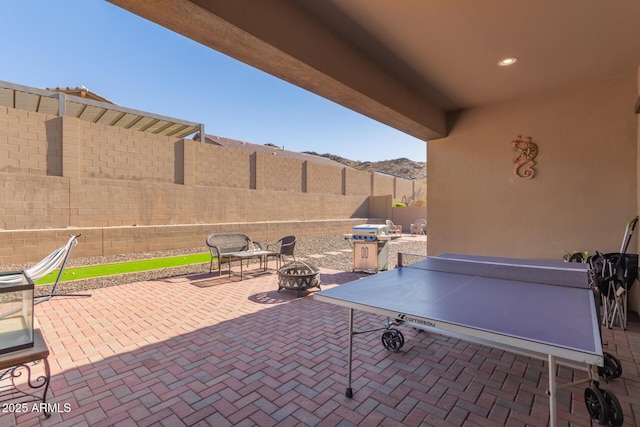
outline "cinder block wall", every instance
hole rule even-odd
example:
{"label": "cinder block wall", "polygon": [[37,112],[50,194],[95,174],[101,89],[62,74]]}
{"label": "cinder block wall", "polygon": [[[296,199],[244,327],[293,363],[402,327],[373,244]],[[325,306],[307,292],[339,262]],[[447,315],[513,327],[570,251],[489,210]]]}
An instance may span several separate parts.
{"label": "cinder block wall", "polygon": [[61,139],[61,122],[55,121],[56,117],[30,112],[23,110],[0,107],[0,172],[7,173],[22,173],[32,175],[43,175],[62,176]]}
{"label": "cinder block wall", "polygon": [[401,200],[405,199],[410,202],[412,198],[416,197],[416,192],[414,189],[415,185],[420,185],[412,181],[401,179],[396,179],[395,184],[396,185],[395,190],[395,199]]}
{"label": "cinder block wall", "polygon": [[65,242],[70,234],[83,234],[74,256],[93,256],[182,248],[204,247],[204,237],[214,231],[242,231],[258,241],[273,240],[289,233],[303,236],[343,233],[370,217],[369,196],[387,194],[396,199],[398,189],[413,185],[410,181],[366,172],[220,147],[191,140],[181,140],[86,122],[70,117],[60,117],[0,107],[0,264],[37,261]]}
{"label": "cinder block wall", "polygon": [[344,177],[345,195],[349,195],[372,194],[373,190],[373,183],[371,174],[365,173],[355,170],[345,168],[343,172]]}
{"label": "cinder block wall", "polygon": [[220,186],[223,182],[225,187],[232,188],[241,188],[246,189],[251,188],[251,161],[249,153],[239,150],[232,150],[210,144],[204,144],[194,141],[184,139],[183,144],[185,148],[185,172],[187,169],[186,164],[187,156],[187,152],[192,153],[195,161],[188,169],[193,176],[191,182],[186,182],[186,176],[184,184],[206,186]]}
{"label": "cinder block wall", "polygon": [[[153,136],[152,142],[147,134],[131,130],[103,125],[90,124],[65,117],[61,118],[63,122],[63,149],[67,148],[67,141],[71,140],[78,144],[78,177],[144,182],[176,183],[176,163],[182,160],[180,156],[176,156],[176,139],[160,136]],[[73,176],[67,170],[63,170],[64,176]]]}
{"label": "cinder block wall", "polygon": [[373,196],[392,195],[395,199],[395,184],[396,178],[392,176],[378,173],[373,173]]}
{"label": "cinder block wall", "polygon": [[315,193],[341,195],[345,194],[343,186],[343,178],[342,170],[345,168],[339,168],[332,166],[319,164],[308,161],[305,162],[306,172],[306,191],[309,193]]}
{"label": "cinder block wall", "polygon": [[304,192],[303,181],[304,162],[296,159],[283,158],[263,153],[254,153],[255,160],[256,180],[255,189],[260,190],[282,191],[289,192]]}

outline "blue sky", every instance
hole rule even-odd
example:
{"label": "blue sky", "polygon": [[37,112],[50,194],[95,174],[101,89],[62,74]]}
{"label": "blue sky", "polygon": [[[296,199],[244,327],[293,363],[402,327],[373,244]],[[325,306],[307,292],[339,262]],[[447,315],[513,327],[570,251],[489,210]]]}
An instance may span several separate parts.
{"label": "blue sky", "polygon": [[0,80],[38,88],[51,87],[82,86],[122,106],[204,124],[207,133],[261,144],[271,143],[292,150],[334,154],[354,160],[375,161],[405,157],[417,161],[426,161],[426,144],[419,140],[260,71],[101,0],[32,0],[12,1],[0,0],[0,37],[3,49],[0,65]]}

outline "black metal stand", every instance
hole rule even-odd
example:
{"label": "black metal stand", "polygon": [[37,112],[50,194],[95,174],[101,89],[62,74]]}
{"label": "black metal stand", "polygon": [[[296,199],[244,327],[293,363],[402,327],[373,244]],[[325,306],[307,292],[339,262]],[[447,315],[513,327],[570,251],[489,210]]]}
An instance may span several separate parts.
{"label": "black metal stand", "polygon": [[[36,376],[32,371],[32,366],[25,364],[20,364],[7,369],[0,373],[0,401],[11,400],[15,400],[21,403],[43,401],[40,407],[46,418],[51,416],[46,403],[47,392],[50,384],[50,370],[47,358],[42,360],[45,372],[44,375]],[[24,386],[32,390],[43,389],[42,396],[38,395],[36,391],[23,390]],[[23,385],[20,381],[24,374],[26,374],[26,380]],[[2,381],[7,381],[11,384],[2,385]],[[32,412],[29,408],[26,412]]]}
{"label": "black metal stand", "polygon": [[[34,303],[39,304],[48,300],[54,297],[90,297],[92,294],[69,294],[71,293],[59,294],[57,293],[57,289],[68,260],[70,257],[72,246],[66,254],[57,276],[56,280],[52,289],[49,294],[43,295],[38,295],[33,298],[39,300]],[[76,238],[80,237],[82,235],[77,235]]]}
{"label": "black metal stand", "polygon": [[[45,417],[49,418],[51,414],[46,400],[51,378],[50,369],[48,359],[49,351],[39,329],[34,330],[34,347],[0,355],[0,402],[13,401],[7,406],[16,408],[15,412],[33,412],[34,407],[24,407],[29,402],[42,402],[34,408],[44,413]],[[43,368],[43,374],[39,375],[32,368],[40,364]],[[42,395],[38,394],[42,389]]]}

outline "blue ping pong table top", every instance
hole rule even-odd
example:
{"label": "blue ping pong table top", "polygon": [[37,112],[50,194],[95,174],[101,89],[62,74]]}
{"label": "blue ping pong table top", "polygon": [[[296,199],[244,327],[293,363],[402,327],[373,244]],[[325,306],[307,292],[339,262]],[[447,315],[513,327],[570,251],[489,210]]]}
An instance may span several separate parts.
{"label": "blue ping pong table top", "polygon": [[[542,347],[541,353],[558,355],[572,360],[596,364],[602,358],[602,347],[598,320],[592,291],[586,287],[566,287],[515,280],[499,279],[423,269],[428,258],[411,266],[398,268],[363,278],[316,293],[314,297],[318,300],[361,310],[416,322],[436,331],[463,331],[464,335],[483,337],[524,349]],[[442,258],[465,258],[487,262],[516,263],[555,268],[586,269],[586,266],[558,262],[443,254]]]}

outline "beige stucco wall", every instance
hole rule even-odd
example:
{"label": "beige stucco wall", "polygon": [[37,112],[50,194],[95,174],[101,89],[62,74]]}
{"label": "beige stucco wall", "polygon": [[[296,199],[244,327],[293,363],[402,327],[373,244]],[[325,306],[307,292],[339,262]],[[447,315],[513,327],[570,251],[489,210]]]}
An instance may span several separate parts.
{"label": "beige stucco wall", "polygon": [[[637,140],[638,146],[636,162],[636,195],[638,202],[638,204],[636,212],[640,212],[640,168],[637,166],[640,165],[640,114],[636,114],[637,126]],[[629,295],[629,308],[638,313],[640,313],[640,283],[635,283],[631,288]],[[640,253],[640,237],[638,236],[640,233],[640,228],[637,228],[635,232],[634,244],[629,247],[632,248],[638,253]],[[639,66],[637,76],[637,100],[640,100],[640,68]]]}
{"label": "beige stucco wall", "polygon": [[[462,112],[452,122],[452,129],[449,137],[428,143],[429,174],[428,185],[429,254],[454,252],[504,256],[561,259],[563,250],[619,251],[626,223],[638,211],[637,168],[638,120],[632,109],[638,96],[636,72],[590,85]],[[531,136],[539,148],[535,179],[526,180],[514,177],[511,141],[519,135]]]}

